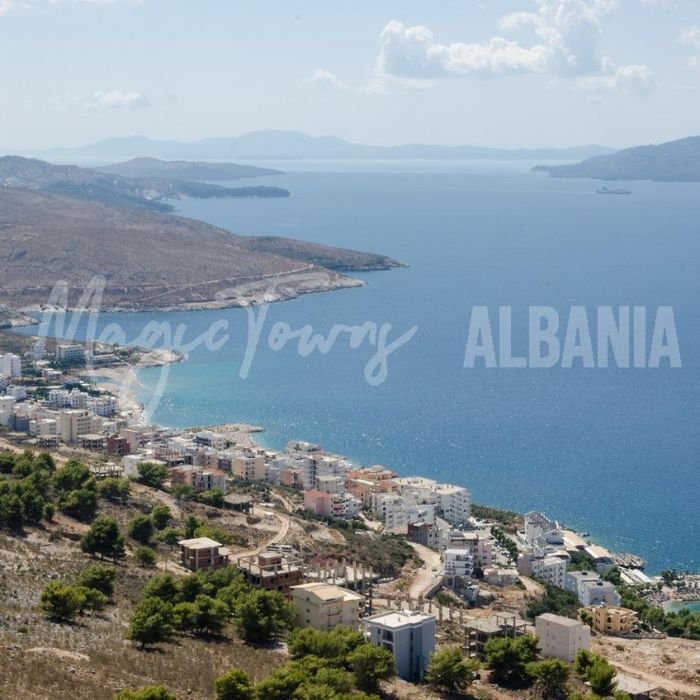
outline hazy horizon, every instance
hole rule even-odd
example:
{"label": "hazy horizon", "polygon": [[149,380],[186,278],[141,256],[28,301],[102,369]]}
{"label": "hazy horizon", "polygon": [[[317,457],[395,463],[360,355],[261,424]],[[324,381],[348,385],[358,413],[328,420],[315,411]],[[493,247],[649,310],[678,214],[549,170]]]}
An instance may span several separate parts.
{"label": "hazy horizon", "polygon": [[[130,140],[143,139],[156,142],[166,142],[171,141],[175,143],[192,144],[213,140],[237,139],[258,133],[272,133],[299,134],[318,139],[338,139],[358,145],[377,147],[413,146],[466,147],[497,149],[509,151],[526,150],[559,150],[592,147],[597,146],[619,150],[623,148],[614,144],[592,142],[572,143],[547,143],[531,146],[507,146],[467,141],[455,143],[445,143],[427,138],[422,141],[363,141],[339,136],[333,133],[311,133],[295,129],[281,128],[259,129],[237,133],[211,134],[189,139],[168,138],[140,133],[109,135],[89,141],[54,144],[47,147],[18,149],[17,153],[48,152],[55,150],[76,150],[84,147],[114,140]],[[0,144],[0,150],[10,153],[10,149],[2,149],[4,144]],[[694,136],[697,134],[688,134],[685,136]],[[641,143],[636,145],[646,145]]]}
{"label": "hazy horizon", "polygon": [[393,0],[362,9],[342,3],[331,6],[318,0],[267,3],[264,9],[247,0],[236,3],[214,0],[195,4],[172,0],[0,0],[0,56],[8,67],[21,62],[21,70],[5,71],[0,80],[4,99],[0,111],[1,147],[14,152],[80,146],[107,138],[139,134],[156,139],[187,141],[272,129],[295,130],[314,135],[330,134],[353,142],[374,145],[422,143],[510,148],[570,147],[597,143],[616,148],[668,141],[694,134],[700,98],[700,4],[695,0],[500,0],[490,3],[445,0],[438,9],[414,0]]}

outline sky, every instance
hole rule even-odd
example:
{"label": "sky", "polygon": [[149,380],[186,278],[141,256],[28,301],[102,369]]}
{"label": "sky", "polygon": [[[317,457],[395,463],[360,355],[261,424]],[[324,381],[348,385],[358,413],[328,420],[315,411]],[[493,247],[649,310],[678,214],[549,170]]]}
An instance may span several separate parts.
{"label": "sky", "polygon": [[0,0],[0,148],[18,150],[81,145],[109,137],[139,134],[153,138],[185,140],[238,135],[259,129],[291,129],[372,144],[426,143],[467,144],[500,147],[557,147],[596,143],[616,147],[664,141],[700,133],[700,0],[265,0]]}

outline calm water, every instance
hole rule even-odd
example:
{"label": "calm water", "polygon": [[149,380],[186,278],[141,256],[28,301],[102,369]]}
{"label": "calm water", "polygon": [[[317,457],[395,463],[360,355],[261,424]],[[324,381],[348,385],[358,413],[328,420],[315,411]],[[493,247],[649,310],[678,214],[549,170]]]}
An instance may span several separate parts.
{"label": "calm water", "polygon": [[[202,347],[193,350],[187,363],[170,368],[166,392],[151,418],[170,427],[243,420],[266,426],[265,444],[281,448],[291,437],[315,441],[364,463],[383,463],[405,474],[416,473],[469,486],[476,501],[520,510],[541,509],[620,551],[635,551],[648,559],[650,572],[663,568],[700,569],[700,492],[697,467],[700,443],[700,328],[697,301],[700,297],[700,185],[634,183],[632,197],[597,196],[590,181],[558,181],[499,165],[472,164],[471,170],[428,164],[404,173],[391,164],[363,173],[369,166],[307,164],[268,183],[288,187],[294,195],[287,200],[193,201],[179,204],[182,213],[243,233],[281,235],[388,254],[410,265],[407,269],[361,275],[368,283],[364,288],[311,296],[270,307],[248,379],[240,379],[239,370],[248,339],[246,310],[158,314],[152,318],[185,324],[192,339],[220,318],[228,321],[231,340],[215,354]],[[471,306],[488,305],[495,326],[498,305],[513,306],[514,352],[527,349],[525,325],[528,304],[559,308],[565,324],[569,305],[586,305],[594,319],[596,305],[673,305],[683,360],[683,369],[466,369],[462,368]],[[334,324],[391,323],[390,341],[417,325],[417,335],[388,358],[388,379],[378,387],[364,381],[364,367],[376,350],[365,344],[353,350],[342,337],[329,353],[302,357],[291,343],[278,352],[267,347],[270,330],[276,320],[326,333]],[[101,323],[118,320],[133,339],[147,319],[140,315],[104,316]],[[160,376],[158,369],[141,372],[146,402]]]}

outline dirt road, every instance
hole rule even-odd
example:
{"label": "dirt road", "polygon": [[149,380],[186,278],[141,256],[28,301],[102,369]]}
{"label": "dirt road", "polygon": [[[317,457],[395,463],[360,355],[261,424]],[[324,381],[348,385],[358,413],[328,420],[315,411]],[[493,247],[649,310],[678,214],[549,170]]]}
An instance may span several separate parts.
{"label": "dirt road", "polygon": [[407,590],[409,596],[415,599],[425,595],[441,578],[441,562],[439,553],[429,548],[419,544],[408,542],[424,563],[414,576]]}

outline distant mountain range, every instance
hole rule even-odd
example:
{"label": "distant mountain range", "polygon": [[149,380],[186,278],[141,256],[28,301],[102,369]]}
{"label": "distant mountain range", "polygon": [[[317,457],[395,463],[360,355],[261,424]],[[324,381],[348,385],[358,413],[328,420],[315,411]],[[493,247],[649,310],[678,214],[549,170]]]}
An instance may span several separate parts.
{"label": "distant mountain range", "polygon": [[[66,195],[81,199],[138,209],[163,212],[172,211],[173,207],[162,200],[169,199],[202,198],[257,197],[289,197],[289,192],[283,188],[261,186],[230,188],[199,182],[186,181],[175,178],[151,177],[127,177],[69,165],[55,165],[40,160],[13,156],[0,157],[0,187],[17,188]],[[184,170],[184,164],[179,167]]]}
{"label": "distant mountain range", "polygon": [[613,154],[588,158],[580,163],[564,165],[538,165],[532,170],[546,172],[554,177],[567,178],[587,178],[605,180],[696,181],[700,181],[700,135],[655,145],[639,146],[622,150]]}
{"label": "distant mountain range", "polygon": [[614,149],[594,145],[571,148],[535,149],[520,149],[512,150],[471,146],[450,146],[414,144],[395,146],[374,146],[358,144],[334,137],[315,137],[293,131],[256,131],[238,137],[212,138],[191,142],[183,142],[168,140],[155,140],[140,136],[112,138],[78,148],[59,148],[33,154],[54,160],[77,158],[89,158],[110,160],[134,157],[148,157],[166,159],[233,159],[237,160],[294,159],[448,159],[533,160],[578,160],[594,156],[613,153]]}

